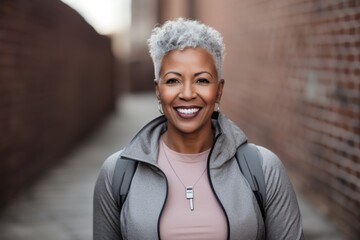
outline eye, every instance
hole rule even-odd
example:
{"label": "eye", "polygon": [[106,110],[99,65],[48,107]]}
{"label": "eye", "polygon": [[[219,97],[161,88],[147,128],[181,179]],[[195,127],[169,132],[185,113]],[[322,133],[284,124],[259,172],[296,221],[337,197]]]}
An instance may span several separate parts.
{"label": "eye", "polygon": [[202,84],[208,84],[210,81],[208,79],[204,78],[200,78],[196,80],[197,83]]}
{"label": "eye", "polygon": [[169,85],[173,85],[179,83],[179,80],[174,78],[171,78],[167,80],[166,81],[165,83]]}

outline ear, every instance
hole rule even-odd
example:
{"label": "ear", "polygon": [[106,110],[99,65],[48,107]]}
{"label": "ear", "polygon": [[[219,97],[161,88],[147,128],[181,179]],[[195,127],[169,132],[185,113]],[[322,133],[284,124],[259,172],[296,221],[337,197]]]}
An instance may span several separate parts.
{"label": "ear", "polygon": [[225,82],[225,81],[224,79],[220,79],[218,83],[217,96],[217,102],[220,102],[222,95]]}
{"label": "ear", "polygon": [[157,99],[160,99],[159,87],[159,83],[158,80],[154,79],[153,84],[154,82],[155,92]]}

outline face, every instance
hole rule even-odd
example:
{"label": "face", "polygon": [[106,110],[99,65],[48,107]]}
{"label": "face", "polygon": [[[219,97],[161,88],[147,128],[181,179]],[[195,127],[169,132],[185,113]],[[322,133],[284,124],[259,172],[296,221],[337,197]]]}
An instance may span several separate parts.
{"label": "face", "polygon": [[211,116],[214,110],[216,102],[220,102],[224,83],[224,80],[217,80],[217,73],[214,61],[212,57],[206,50],[199,48],[187,48],[183,50],[174,50],[170,52],[163,57],[162,64],[160,70],[160,79],[155,81],[155,85],[156,93],[162,105],[164,113],[168,121],[168,130],[186,134],[204,131],[211,131]]}

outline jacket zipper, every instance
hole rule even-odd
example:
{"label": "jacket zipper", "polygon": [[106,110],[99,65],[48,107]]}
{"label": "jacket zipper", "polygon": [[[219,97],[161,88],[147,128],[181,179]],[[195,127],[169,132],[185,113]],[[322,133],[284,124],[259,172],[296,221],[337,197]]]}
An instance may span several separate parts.
{"label": "jacket zipper", "polygon": [[219,133],[215,138],[213,145],[208,156],[207,163],[207,173],[209,181],[212,191],[215,196],[217,201],[222,209],[225,215],[226,220],[227,224],[227,239],[229,240],[230,238],[230,225],[227,213],[226,212],[224,207],[215,191],[214,186],[213,188],[212,180],[210,176],[210,158],[217,140],[220,137],[221,133]]}

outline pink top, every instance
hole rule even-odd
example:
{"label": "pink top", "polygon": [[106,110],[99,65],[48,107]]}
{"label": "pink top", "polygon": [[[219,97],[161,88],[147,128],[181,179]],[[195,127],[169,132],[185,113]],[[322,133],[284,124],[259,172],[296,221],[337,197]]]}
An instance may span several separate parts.
{"label": "pink top", "polygon": [[[206,169],[207,163],[207,159],[210,149],[204,152],[196,154],[182,154],[174,151],[167,147],[161,138],[158,162],[160,167],[166,175],[168,182],[168,196],[160,220],[160,236],[162,240],[194,239],[219,240],[227,238],[227,225],[225,215],[211,189],[207,175]],[[186,199],[186,191],[184,186],[193,186],[194,197],[193,201],[194,205],[194,210],[190,211],[190,204],[188,199]],[[169,161],[174,169],[171,168]],[[175,175],[174,170],[178,176]]]}

